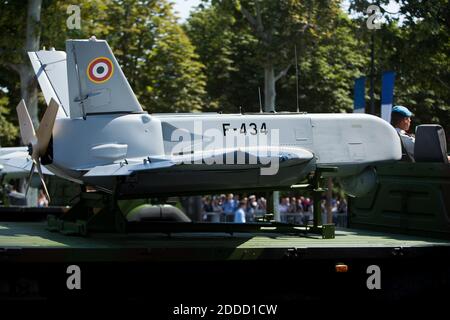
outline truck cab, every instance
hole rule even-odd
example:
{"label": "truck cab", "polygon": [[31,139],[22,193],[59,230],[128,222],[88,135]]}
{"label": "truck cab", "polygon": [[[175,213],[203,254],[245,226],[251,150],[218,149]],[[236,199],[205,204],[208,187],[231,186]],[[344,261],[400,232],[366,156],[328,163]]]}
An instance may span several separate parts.
{"label": "truck cab", "polygon": [[370,192],[364,196],[350,199],[349,204],[349,227],[418,235],[445,238],[450,238],[450,165],[448,159],[445,133],[442,127],[438,125],[421,125],[416,128],[416,139],[414,149],[414,158],[408,157],[405,151],[401,161],[395,163],[379,165],[375,168],[378,179],[377,186]]}

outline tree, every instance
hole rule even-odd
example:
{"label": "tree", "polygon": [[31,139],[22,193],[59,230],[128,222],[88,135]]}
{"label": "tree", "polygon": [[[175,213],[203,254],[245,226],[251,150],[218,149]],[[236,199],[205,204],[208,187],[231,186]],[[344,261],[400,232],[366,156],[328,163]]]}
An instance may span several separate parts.
{"label": "tree", "polygon": [[[271,46],[259,39],[244,15],[228,2],[213,2],[211,6],[201,6],[190,18],[185,28],[206,67],[208,100],[228,111],[236,111],[239,105],[243,105],[246,111],[258,111],[257,87],[266,80],[271,83],[269,93],[271,100],[266,97],[266,103],[273,104],[276,96],[277,111],[296,111],[296,83],[295,68],[291,67],[282,79],[283,72],[275,74],[294,64],[294,48],[297,47],[299,68],[300,110],[314,112],[339,112],[350,111],[352,107],[352,100],[351,96],[354,78],[360,75],[364,70],[367,59],[361,47],[362,41],[353,36],[358,31],[355,25],[336,3],[323,2],[319,4],[307,1],[255,2],[246,1],[245,5],[258,5],[262,23],[269,21],[263,28],[273,31]],[[268,59],[272,61],[273,71],[266,72]],[[277,6],[284,7],[278,11]]]}
{"label": "tree", "polygon": [[191,15],[187,23],[183,26],[192,42],[201,61],[205,65],[206,85],[206,108],[210,111],[219,110],[229,112],[237,112],[241,106],[246,111],[256,111],[258,103],[257,89],[264,80],[261,67],[253,57],[257,49],[257,39],[253,36],[247,24],[242,23],[229,14],[225,14],[216,6],[203,6]]}
{"label": "tree", "polygon": [[[339,9],[338,3],[334,1],[284,0],[262,2],[258,0],[234,0],[233,5],[236,12],[241,14],[250,26],[252,33],[258,40],[258,46],[255,57],[264,69],[264,102],[266,111],[274,111],[276,98],[276,82],[286,75],[293,63],[293,57],[294,47],[303,45],[301,40],[315,38],[327,32],[327,25]],[[229,7],[229,1],[216,1],[224,7]]]}
{"label": "tree", "polygon": [[[0,2],[2,17],[0,21],[0,26],[6,27],[8,37],[2,37],[0,50],[1,54],[0,65],[16,72],[20,78],[20,88],[22,100],[24,99],[30,114],[31,119],[36,127],[38,126],[37,91],[37,84],[32,67],[28,62],[27,51],[35,51],[39,49],[40,37],[40,20],[42,0],[29,0],[26,9],[23,3],[12,2],[4,1]],[[22,34],[26,35],[23,37],[17,37]]]}
{"label": "tree", "polygon": [[110,0],[107,5],[107,14],[102,14],[97,17],[93,17],[91,33],[101,38],[107,39],[124,71],[134,91],[144,108],[152,112],[185,112],[201,110],[203,106],[204,88],[205,84],[202,64],[198,61],[192,45],[182,29],[177,23],[172,11],[172,4],[165,0],[154,1],[150,0],[143,1],[133,0],[125,1]]}
{"label": "tree", "polygon": [[[10,37],[1,38],[0,49],[1,56],[0,61],[0,65],[14,71],[19,75],[20,83],[20,96],[25,102],[34,126],[38,127],[39,122],[38,115],[38,99],[37,82],[35,78],[34,72],[28,60],[27,51],[35,51],[39,49],[40,37],[40,20],[42,0],[29,0],[26,7],[20,2],[15,2],[11,3],[7,1],[0,2],[0,6],[2,14],[0,21],[0,27],[6,26],[7,30],[12,32],[6,34]],[[36,203],[37,195],[37,190],[32,189],[27,196],[29,203]],[[7,126],[7,120],[5,119],[6,128],[10,130],[7,134],[0,132],[2,136],[10,137],[17,134],[17,131],[13,130],[11,126]],[[7,115],[11,112],[3,112],[3,116]],[[24,37],[17,37],[24,34]],[[11,143],[10,139],[6,142]],[[7,103],[9,100],[3,100]],[[5,73],[0,71],[0,74]]]}
{"label": "tree", "polygon": [[[394,97],[394,104],[402,104],[411,108],[415,115],[414,120],[415,124],[430,123],[440,123],[446,130],[449,137],[450,121],[450,67],[449,60],[450,18],[448,14],[450,7],[448,0],[431,0],[426,2],[417,0],[397,0],[400,6],[399,14],[388,13],[384,9],[385,0],[379,3],[381,11],[385,20],[380,29],[375,31],[375,62],[377,80],[381,75],[381,71],[392,70],[396,72],[396,79]],[[368,1],[359,0],[354,3],[353,9],[362,10],[369,5]],[[356,35],[363,41],[368,43],[369,32],[362,28],[362,32]],[[365,26],[365,18],[356,20],[361,26]],[[379,98],[380,86],[378,81],[376,89]]]}
{"label": "tree", "polygon": [[7,96],[0,90],[0,146],[11,145],[15,140],[18,133],[18,129],[8,120],[11,111],[8,107],[9,102]]}
{"label": "tree", "polygon": [[401,47],[392,53],[392,63],[402,63],[401,75],[396,97],[398,102],[410,106],[415,112],[417,124],[439,122],[446,129],[448,138],[450,131],[450,67],[449,61],[450,43],[450,4],[448,0],[430,0],[425,3],[417,1],[401,1],[401,11],[405,17],[405,22],[401,32],[403,39],[400,43]]}
{"label": "tree", "polygon": [[[205,84],[202,64],[198,61],[192,45],[172,14],[172,4],[166,0],[149,0],[145,1],[131,0],[124,1],[114,0],[81,0],[77,2],[81,10],[81,29],[68,29],[66,24],[68,3],[61,1],[44,1],[42,7],[42,23],[35,23],[34,31],[40,36],[42,45],[48,48],[53,46],[58,50],[65,50],[65,40],[72,38],[87,38],[93,35],[108,41],[141,103],[148,110],[154,112],[193,111],[202,109],[204,102]],[[11,108],[18,103],[20,95],[17,91],[29,88],[26,84],[28,78],[20,82],[12,73],[21,63],[30,72],[31,66],[25,52],[39,49],[39,43],[27,40],[34,45],[26,45],[26,41],[18,35],[26,34],[27,9],[19,2],[0,1],[0,26],[5,32],[0,41],[0,87],[7,88]],[[36,86],[34,72],[31,71],[31,85]],[[31,109],[36,103],[27,98],[27,104]],[[36,120],[39,116],[36,110],[29,112]],[[10,114],[13,120],[16,115]]]}
{"label": "tree", "polygon": [[[352,112],[352,91],[354,80],[364,72],[368,63],[368,57],[361,42],[353,35],[358,31],[356,27],[346,14],[340,11],[333,18],[328,26],[328,32],[324,32],[318,37],[310,40],[302,46],[298,59],[299,77],[300,106],[302,111],[313,112]],[[294,73],[290,73],[279,89],[280,98],[277,103],[286,110],[295,111],[295,105],[291,102],[296,100],[295,93],[296,80]]]}

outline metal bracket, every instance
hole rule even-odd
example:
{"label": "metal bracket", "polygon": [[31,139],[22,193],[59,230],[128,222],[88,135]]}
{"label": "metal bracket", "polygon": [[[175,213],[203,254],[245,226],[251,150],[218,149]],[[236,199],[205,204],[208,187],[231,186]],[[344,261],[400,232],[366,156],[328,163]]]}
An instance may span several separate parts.
{"label": "metal bracket", "polygon": [[98,192],[81,192],[79,201],[69,210],[59,218],[52,215],[47,216],[47,228],[51,231],[55,231],[70,235],[79,235],[86,236],[91,232],[118,232],[122,233],[126,231],[126,220],[119,207],[115,196],[105,194]]}

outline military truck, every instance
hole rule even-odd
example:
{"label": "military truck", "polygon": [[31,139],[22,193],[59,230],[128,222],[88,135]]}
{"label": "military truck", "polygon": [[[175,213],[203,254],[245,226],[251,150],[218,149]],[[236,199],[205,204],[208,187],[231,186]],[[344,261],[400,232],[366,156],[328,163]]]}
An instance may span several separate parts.
{"label": "military truck", "polygon": [[369,193],[361,197],[352,198],[350,205],[350,227],[436,237],[450,239],[450,167],[447,154],[446,141],[443,129],[437,125],[423,125],[417,127],[414,155],[413,159],[407,156],[405,152],[402,161],[385,165],[380,165],[376,167],[378,182],[376,187]]}

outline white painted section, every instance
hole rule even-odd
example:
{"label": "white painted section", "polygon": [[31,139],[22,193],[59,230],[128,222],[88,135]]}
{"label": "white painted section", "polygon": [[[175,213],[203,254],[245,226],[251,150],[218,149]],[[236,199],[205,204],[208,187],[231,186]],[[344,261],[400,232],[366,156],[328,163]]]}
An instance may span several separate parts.
{"label": "white painted section", "polygon": [[391,116],[392,108],[392,104],[384,104],[382,105],[381,106],[381,118],[383,119],[389,123],[391,122]]}

